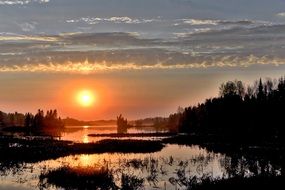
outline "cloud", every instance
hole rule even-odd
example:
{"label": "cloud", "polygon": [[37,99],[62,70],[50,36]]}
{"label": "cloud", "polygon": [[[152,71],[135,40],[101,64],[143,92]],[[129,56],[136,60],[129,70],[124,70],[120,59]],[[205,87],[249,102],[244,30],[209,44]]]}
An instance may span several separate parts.
{"label": "cloud", "polygon": [[193,29],[193,30],[189,32],[185,32],[181,33],[182,32],[178,33],[174,33],[175,36],[183,38],[186,37],[188,37],[194,34],[204,33],[212,31],[212,29],[210,28],[202,28],[198,29]]}
{"label": "cloud", "polygon": [[281,12],[277,14],[277,16],[284,17],[285,17],[285,12]]}
{"label": "cloud", "polygon": [[30,32],[35,30],[37,23],[35,22],[26,22],[24,23],[18,24],[20,27],[22,31],[26,32]]}
{"label": "cloud", "polygon": [[112,17],[108,19],[104,19],[107,21],[117,23],[137,23],[141,22],[137,19],[132,19],[129,17]]}
{"label": "cloud", "polygon": [[249,25],[257,23],[265,23],[261,21],[254,21],[245,19],[243,20],[222,20],[204,19],[196,19],[186,18],[184,19],[178,19],[174,21],[176,21],[174,25],[175,26],[184,25],[197,26],[210,25],[214,26],[221,25]]}
{"label": "cloud", "polygon": [[78,44],[89,45],[96,45],[96,47],[101,48],[107,47],[114,48],[119,47],[124,48],[131,46],[145,46],[156,45],[155,39],[147,39],[139,38],[139,34],[135,32],[127,32],[129,33],[121,32],[113,32],[111,33],[81,33],[65,34],[61,34],[59,37],[59,41],[62,41],[67,44],[74,45]]}
{"label": "cloud", "polygon": [[53,36],[44,36],[38,35],[40,36],[33,35],[35,36],[29,35],[0,35],[0,42],[3,41],[19,41],[17,42],[24,41],[41,41],[50,42],[54,42],[58,40],[58,38]]}
{"label": "cloud", "polygon": [[[285,64],[285,58],[284,54],[285,46],[285,25],[265,25],[254,27],[236,27],[225,29],[200,28],[187,31],[184,33],[176,33],[176,38],[163,39],[155,38],[151,39],[140,36],[135,33],[125,33],[121,32],[107,33],[65,33],[58,35],[49,36],[39,35],[27,35],[5,34],[0,34],[0,64],[2,72],[77,72],[99,72],[125,70],[156,69],[202,68],[221,67],[248,67],[252,65],[263,65],[265,64],[274,66]],[[84,60],[88,60],[87,64]]]}
{"label": "cloud", "polygon": [[[204,30],[204,28],[198,30],[193,32],[189,32],[189,36],[185,35],[185,37],[190,37],[193,39],[198,39],[202,41],[203,37],[205,42],[206,41],[210,39],[209,44],[213,41],[221,41],[221,39],[226,40],[230,40],[239,42],[239,41],[254,39],[260,38],[260,40],[275,40],[274,36],[275,36],[275,38],[278,33],[279,37],[285,37],[285,25],[283,24],[277,24],[267,23],[269,24],[265,24],[249,27],[242,27],[238,26],[234,27],[229,27],[213,29],[208,29]],[[255,43],[260,43],[263,41],[255,41]]]}
{"label": "cloud", "polygon": [[69,19],[65,21],[68,23],[76,23],[83,22],[92,25],[102,23],[109,23],[122,24],[120,23],[129,24],[136,24],[149,23],[157,21],[160,21],[157,19],[143,19],[133,18],[126,16],[117,16],[115,17],[107,17],[103,18],[99,17],[83,17],[79,19]]}
{"label": "cloud", "polygon": [[219,20],[208,20],[192,19],[182,19],[184,24],[197,25],[217,25],[219,22]]}
{"label": "cloud", "polygon": [[42,4],[43,3],[47,3],[51,1],[49,0],[0,0],[0,5],[25,5],[31,3],[38,3]]}
{"label": "cloud", "polygon": [[73,19],[68,19],[64,21],[67,23],[85,23],[90,25],[103,24],[101,23],[118,24],[138,24],[155,23],[159,23],[163,25],[178,26],[182,25],[191,26],[202,26],[206,25],[208,26],[229,25],[249,25],[258,23],[263,24],[266,22],[258,21],[254,21],[245,19],[241,20],[224,20],[202,19],[195,19],[191,18],[177,19],[163,19],[159,17],[155,18],[134,18],[127,16],[115,16],[113,17],[85,17]]}
{"label": "cloud", "polygon": [[242,20],[221,20],[217,23],[225,25],[229,24],[236,25],[244,25],[259,24],[257,23],[263,24],[268,22],[262,21],[254,21],[246,19]]}
{"label": "cloud", "polygon": [[111,72],[133,70],[161,70],[194,69],[220,68],[245,68],[257,65],[271,65],[276,66],[285,65],[285,59],[281,59],[268,56],[263,56],[259,57],[252,55],[248,55],[250,56],[242,57],[226,56],[218,58],[213,58],[212,60],[196,62],[184,63],[170,64],[166,64],[158,62],[153,64],[146,64],[142,65],[130,62],[124,63],[115,64],[107,63],[106,61],[98,62],[90,62],[87,60],[83,62],[73,62],[69,61],[61,64],[57,63],[41,64],[34,64],[16,65],[8,66],[6,65],[0,66],[0,72],[26,72],[39,73],[43,72],[52,73],[64,73],[87,74],[107,72]]}

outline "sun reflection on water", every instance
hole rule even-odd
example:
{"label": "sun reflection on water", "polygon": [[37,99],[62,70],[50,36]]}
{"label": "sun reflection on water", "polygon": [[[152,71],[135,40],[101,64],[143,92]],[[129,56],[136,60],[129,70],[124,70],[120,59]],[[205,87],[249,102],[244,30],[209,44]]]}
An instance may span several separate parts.
{"label": "sun reflection on water", "polygon": [[89,143],[90,142],[88,136],[89,135],[84,135],[82,141],[84,143]]}
{"label": "sun reflection on water", "polygon": [[88,132],[89,126],[83,126],[83,132],[84,134],[82,140],[83,143],[90,143],[89,137],[88,136]]}
{"label": "sun reflection on water", "polygon": [[88,129],[90,127],[88,126],[83,126],[84,129]]}
{"label": "sun reflection on water", "polygon": [[79,156],[79,161],[78,165],[82,166],[83,167],[92,166],[90,165],[94,166],[95,160],[93,159],[95,158],[89,155],[84,154]]}

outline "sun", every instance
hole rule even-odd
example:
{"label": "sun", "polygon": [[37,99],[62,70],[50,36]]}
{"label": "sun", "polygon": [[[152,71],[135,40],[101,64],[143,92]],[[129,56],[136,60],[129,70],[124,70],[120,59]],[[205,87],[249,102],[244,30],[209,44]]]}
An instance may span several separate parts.
{"label": "sun", "polygon": [[95,101],[95,96],[93,92],[89,90],[84,90],[80,91],[77,95],[77,100],[80,105],[84,107],[89,107],[93,105]]}

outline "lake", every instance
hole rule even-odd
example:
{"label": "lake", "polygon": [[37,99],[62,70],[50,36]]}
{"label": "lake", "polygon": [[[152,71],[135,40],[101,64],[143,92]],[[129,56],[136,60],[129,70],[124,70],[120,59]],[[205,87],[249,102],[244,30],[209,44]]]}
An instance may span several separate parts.
{"label": "lake", "polygon": [[[43,173],[64,166],[85,168],[96,167],[108,167],[111,171],[116,185],[120,186],[121,179],[123,174],[131,175],[143,180],[144,189],[167,189],[171,190],[182,189],[187,189],[187,184],[191,184],[191,179],[195,178],[199,181],[208,177],[217,179],[230,177],[238,173],[244,172],[245,176],[255,175],[254,170],[247,160],[242,157],[237,159],[218,153],[211,152],[198,146],[183,146],[167,144],[161,151],[153,153],[138,154],[130,153],[126,154],[118,153],[88,154],[70,155],[53,160],[49,160],[33,163],[22,163],[8,169],[1,168],[0,182],[0,189],[6,189],[10,190],[19,189],[39,189],[42,185],[39,180],[39,176]],[[94,127],[86,126],[81,127],[72,127],[63,134],[62,140],[71,140],[75,142],[94,142],[106,138],[89,137],[88,134],[116,133],[116,126],[98,126]],[[49,184],[45,184],[43,189],[61,189]],[[279,170],[273,168],[269,162],[266,166],[278,174]],[[128,133],[146,132],[133,129]],[[257,169],[260,167],[255,161]]]}
{"label": "lake", "polygon": [[[116,138],[106,137],[91,137],[87,135],[90,134],[104,134],[117,133],[117,126],[115,125],[107,125],[105,126],[70,126],[66,127],[66,130],[62,134],[61,140],[67,140],[77,142],[81,142],[85,143],[96,142],[100,140],[107,139],[114,139]],[[128,133],[132,134],[133,133],[149,133],[162,132],[166,132],[164,131],[158,131],[150,127],[144,127],[143,129],[135,128],[128,129]],[[152,140],[159,139],[156,137],[147,137],[142,138],[138,137],[131,137],[133,138],[127,137],[129,138],[119,138],[122,139],[143,139]]]}

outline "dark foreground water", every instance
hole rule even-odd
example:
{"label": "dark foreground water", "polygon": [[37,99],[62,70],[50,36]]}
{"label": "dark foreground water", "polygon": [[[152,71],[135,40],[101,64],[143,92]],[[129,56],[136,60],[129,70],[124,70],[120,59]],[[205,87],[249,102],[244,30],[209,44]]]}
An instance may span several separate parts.
{"label": "dark foreground water", "polygon": [[[106,167],[111,170],[116,185],[120,187],[122,174],[130,175],[143,180],[143,189],[187,189],[187,184],[195,176],[199,181],[208,177],[213,178],[227,178],[241,172],[245,176],[257,175],[260,168],[258,161],[249,161],[242,157],[238,159],[229,157],[222,154],[210,152],[198,146],[165,145],[167,146],[160,151],[155,153],[139,154],[120,154],[116,153],[92,154],[87,155],[85,154],[62,157],[55,160],[48,160],[32,164],[26,163],[1,171],[0,180],[0,189],[39,189],[39,178],[40,174],[64,166],[86,168],[95,168]],[[91,133],[111,133],[115,132],[115,128],[109,125],[109,128],[83,127],[64,134],[62,138],[66,140],[70,140],[88,143],[99,139],[86,136]],[[272,166],[268,162],[266,166],[268,171],[275,173],[277,176],[280,171]],[[51,185],[47,184],[46,189],[61,189]]]}

